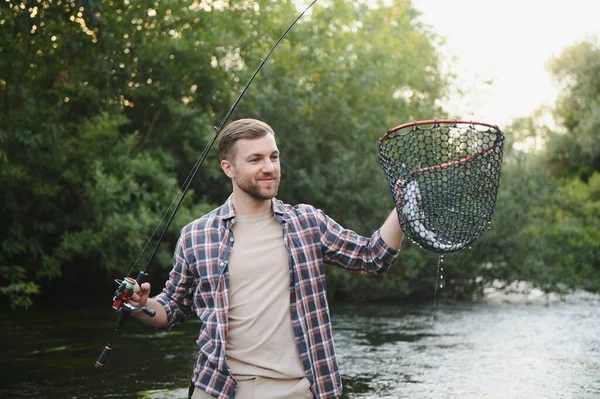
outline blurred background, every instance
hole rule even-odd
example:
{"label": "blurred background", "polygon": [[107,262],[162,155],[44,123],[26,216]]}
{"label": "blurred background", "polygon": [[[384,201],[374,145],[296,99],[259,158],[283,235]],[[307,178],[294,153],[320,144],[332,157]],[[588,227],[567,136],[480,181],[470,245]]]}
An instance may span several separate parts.
{"label": "blurred background", "polygon": [[[599,379],[585,374],[600,367],[599,315],[600,263],[600,28],[595,17],[600,7],[586,0],[559,1],[351,1],[318,1],[280,44],[248,90],[230,120],[249,116],[266,121],[276,130],[283,175],[278,197],[287,203],[311,203],[345,226],[367,236],[380,226],[393,204],[377,155],[378,139],[391,127],[416,120],[452,117],[495,124],[506,134],[505,154],[495,214],[489,229],[468,249],[442,258],[406,241],[395,265],[383,276],[365,277],[328,267],[328,290],[338,341],[347,397],[504,397],[508,383],[487,382],[464,372],[468,365],[514,384],[513,397],[521,397],[518,386],[530,397],[600,397]],[[274,1],[7,0],[0,3],[0,302],[5,350],[1,362],[11,373],[3,376],[1,397],[132,397],[181,395],[190,371],[198,325],[167,338],[133,322],[125,336],[120,371],[109,371],[101,378],[86,371],[111,335],[115,317],[110,307],[116,279],[143,269],[172,202],[218,125],[266,53],[308,2]],[[232,190],[211,150],[149,270],[154,293],[161,289],[170,269],[172,252],[181,227],[222,203]],[[500,341],[530,349],[541,342],[552,349],[541,364],[557,364],[549,369],[497,355],[513,348],[499,347],[491,359],[484,355]],[[134,377],[128,358],[141,352],[157,368]],[[560,386],[548,385],[560,366],[571,371]],[[378,355],[354,371],[355,353]],[[166,372],[165,361],[179,361],[188,355],[189,361]],[[569,334],[545,335],[539,331],[560,331],[570,325]],[[485,336],[490,346],[476,346],[473,340]],[[509,378],[520,367],[535,372]],[[410,353],[440,362],[423,364]],[[502,319],[522,329],[496,325]],[[444,343],[447,336],[461,337],[456,343]],[[498,331],[516,332],[506,341]],[[532,360],[540,349],[520,355]],[[416,364],[419,376],[405,374]],[[467,383],[459,388],[448,375]],[[382,362],[391,369],[380,376]],[[397,364],[399,356],[414,362]]]}

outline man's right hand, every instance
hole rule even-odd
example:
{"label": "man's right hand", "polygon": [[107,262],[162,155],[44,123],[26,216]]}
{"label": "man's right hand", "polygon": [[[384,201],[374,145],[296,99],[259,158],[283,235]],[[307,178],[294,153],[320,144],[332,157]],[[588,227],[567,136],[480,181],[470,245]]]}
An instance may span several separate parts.
{"label": "man's right hand", "polygon": [[151,287],[149,283],[142,283],[140,287],[136,282],[133,293],[128,302],[131,305],[137,308],[142,307],[146,307],[155,311],[156,312],[154,317],[150,317],[144,312],[132,312],[132,316],[145,323],[154,327],[160,328],[165,326],[168,322],[166,312],[163,306],[158,302],[150,297]]}
{"label": "man's right hand", "polygon": [[134,288],[134,292],[128,302],[135,307],[145,307],[149,298],[151,289],[150,284],[146,282],[140,286],[136,283]]}

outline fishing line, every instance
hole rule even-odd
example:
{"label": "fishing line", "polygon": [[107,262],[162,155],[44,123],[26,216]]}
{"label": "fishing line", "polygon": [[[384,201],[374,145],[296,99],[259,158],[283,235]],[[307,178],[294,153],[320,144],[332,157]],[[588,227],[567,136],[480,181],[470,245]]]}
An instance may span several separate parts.
{"label": "fishing line", "polygon": [[205,160],[210,150],[214,144],[220,132],[227,122],[250,85],[280,42],[286,37],[289,32],[304,15],[318,0],[313,0],[296,18],[292,23],[279,38],[264,57],[246,84],[229,110],[218,126],[214,127],[215,133],[198,158],[187,177],[162,217],[154,231],[144,246],[140,254],[127,274],[130,276],[148,246],[155,236],[160,226],[169,213],[177,198],[181,196],[164,227],[151,255],[150,256],[143,271],[146,272],[155,256],[171,224],[183,201],[195,176]]}
{"label": "fishing line", "polygon": [[[114,280],[119,285],[113,297],[113,308],[119,313],[112,337],[99,356],[94,367],[98,369],[103,369],[111,352],[113,343],[119,330],[123,325],[130,312],[143,312],[150,317],[154,317],[157,312],[146,307],[135,307],[129,303],[134,291],[135,284],[140,285],[148,279],[147,271],[159,248],[185,197],[196,174],[203,163],[222,129],[225,125],[250,85],[275,49],[307,11],[315,4],[317,0],[313,0],[296,18],[274,44],[260,63],[244,87],[227,113],[218,126],[214,127],[215,132],[211,139],[202,152],[165,212],[131,268],[123,280]],[[129,277],[141,258],[144,252],[155,236],[161,225],[171,210],[174,203],[175,206],[165,225],[144,269],[138,275],[136,279]]]}

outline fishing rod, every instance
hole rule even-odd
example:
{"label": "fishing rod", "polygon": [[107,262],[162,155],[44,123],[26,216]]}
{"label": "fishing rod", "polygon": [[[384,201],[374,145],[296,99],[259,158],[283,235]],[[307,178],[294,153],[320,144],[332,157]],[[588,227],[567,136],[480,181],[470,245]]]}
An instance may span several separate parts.
{"label": "fishing rod", "polygon": [[[98,369],[103,369],[111,352],[113,343],[118,332],[125,322],[130,313],[142,312],[151,317],[155,317],[155,310],[144,307],[134,307],[128,302],[133,294],[136,282],[139,286],[150,279],[147,271],[159,248],[170,226],[186,195],[193,180],[206,158],[215,141],[237,106],[246,91],[275,49],[307,11],[315,4],[317,0],[313,0],[295,19],[270,49],[250,78],[219,125],[215,128],[215,132],[212,138],[206,146],[189,173],[181,187],[151,236],[142,250],[140,255],[132,267],[123,280],[116,279],[115,281],[118,285],[113,297],[113,308],[118,314],[116,325],[112,337],[99,356],[94,367]],[[170,215],[144,268],[135,279],[129,276],[146,248],[157,232],[158,228],[169,212],[178,195],[181,195],[175,207]]]}

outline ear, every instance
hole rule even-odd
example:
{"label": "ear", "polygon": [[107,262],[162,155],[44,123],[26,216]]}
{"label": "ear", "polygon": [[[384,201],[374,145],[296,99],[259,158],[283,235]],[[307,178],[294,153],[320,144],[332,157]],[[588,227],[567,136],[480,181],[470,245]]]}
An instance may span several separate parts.
{"label": "ear", "polygon": [[221,161],[220,165],[223,171],[229,178],[233,178],[235,175],[234,170],[234,166],[230,161],[226,160],[221,160]]}

